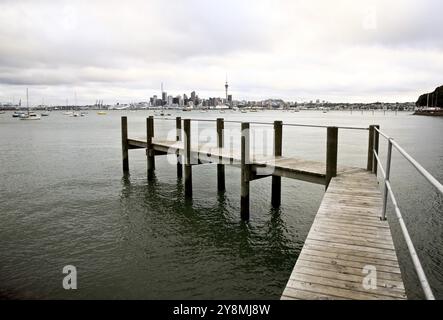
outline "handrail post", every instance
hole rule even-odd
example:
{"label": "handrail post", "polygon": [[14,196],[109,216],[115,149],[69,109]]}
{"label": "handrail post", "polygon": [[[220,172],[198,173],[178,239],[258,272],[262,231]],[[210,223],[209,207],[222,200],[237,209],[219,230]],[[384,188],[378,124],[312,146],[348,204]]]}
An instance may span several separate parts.
{"label": "handrail post", "polygon": [[250,140],[249,123],[242,122],[241,125],[241,219],[244,221],[248,221],[250,215],[249,211],[250,207],[249,191],[250,171]]}
{"label": "handrail post", "polygon": [[154,179],[155,161],[155,152],[152,145],[152,140],[154,136],[154,120],[153,116],[149,116],[146,120],[147,143],[146,156],[147,154],[147,171],[148,181],[152,181]]}
{"label": "handrail post", "polygon": [[125,173],[129,172],[129,165],[128,148],[129,150],[128,141],[127,120],[127,116],[122,116],[121,119],[121,127],[122,147],[122,152],[123,168],[123,172]]}
{"label": "handrail post", "polygon": [[[182,134],[181,117],[176,117],[176,141],[179,142],[182,140]],[[178,148],[177,149],[177,176],[180,180],[182,177],[182,157]]]}
{"label": "handrail post", "polygon": [[184,127],[184,144],[185,166],[185,197],[188,198],[192,198],[192,175],[191,152],[191,120],[189,119],[184,119],[183,123]]}
{"label": "handrail post", "polygon": [[326,162],[326,169],[325,186],[326,191],[331,179],[337,175],[337,165],[338,143],[338,127],[327,127],[327,139]]}
{"label": "handrail post", "polygon": [[387,205],[388,189],[387,184],[390,180],[390,169],[391,165],[392,149],[392,139],[390,138],[389,137],[388,142],[387,158],[384,183],[383,198],[383,204],[381,220],[384,221],[386,220],[386,213]]}
{"label": "handrail post", "polygon": [[222,149],[224,146],[224,119],[222,118],[217,118],[216,127],[217,125],[217,143],[219,155],[219,157],[217,165],[217,188],[219,192],[221,192],[225,191],[225,165],[223,164]]}
{"label": "handrail post", "polygon": [[367,170],[369,171],[373,171],[373,164],[374,156],[373,152],[374,146],[374,125],[370,125],[369,128],[368,150],[367,157]]}
{"label": "handrail post", "polygon": [[372,172],[376,175],[377,175],[378,169],[378,161],[376,157],[375,156],[374,152],[376,152],[378,156],[379,146],[379,133],[375,128],[379,130],[380,128],[380,126],[378,125],[374,125],[374,140],[373,147],[374,149],[372,154],[373,158],[373,165]]}
{"label": "handrail post", "polygon": [[[282,156],[282,121],[274,121],[274,159]],[[280,206],[281,202],[281,177],[279,176],[272,175],[272,187],[271,202],[273,207],[276,208]]]}

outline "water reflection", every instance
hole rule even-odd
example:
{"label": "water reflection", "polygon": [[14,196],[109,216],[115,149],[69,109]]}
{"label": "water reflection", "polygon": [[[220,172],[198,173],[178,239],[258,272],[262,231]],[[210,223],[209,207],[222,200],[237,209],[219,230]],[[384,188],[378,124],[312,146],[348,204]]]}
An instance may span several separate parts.
{"label": "water reflection", "polygon": [[[279,209],[270,208],[267,215],[254,223],[246,223],[240,220],[240,213],[232,215],[233,206],[229,203],[233,200],[224,192],[217,192],[215,201],[198,201],[184,198],[184,184],[179,180],[174,184],[157,181],[149,183],[132,182],[127,176],[122,181],[121,204],[130,216],[125,229],[131,242],[128,246],[142,248],[148,253],[137,263],[146,265],[148,270],[156,269],[156,277],[161,279],[174,278],[179,264],[181,269],[181,277],[174,280],[184,286],[194,286],[191,279],[198,277],[207,290],[200,293],[199,298],[214,298],[214,293],[208,284],[216,283],[220,288],[234,286],[238,289],[229,292],[245,298],[257,295],[261,297],[276,298],[280,295],[286,280],[288,270],[290,270],[299,248],[294,248]],[[264,275],[259,283],[251,278],[247,270],[253,274],[259,273]],[[170,288],[169,297],[187,297],[178,295],[176,288]],[[151,284],[152,293],[158,294],[159,288]],[[232,284],[225,278],[236,279],[237,283]]]}

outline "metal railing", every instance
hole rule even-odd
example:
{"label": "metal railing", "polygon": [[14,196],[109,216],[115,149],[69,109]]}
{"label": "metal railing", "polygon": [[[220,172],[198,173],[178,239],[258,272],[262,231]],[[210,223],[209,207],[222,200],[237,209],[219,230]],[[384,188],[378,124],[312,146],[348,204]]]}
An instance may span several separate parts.
{"label": "metal railing", "polygon": [[[240,124],[246,122],[250,124],[257,125],[264,125],[273,126],[275,122],[262,122],[252,121],[230,120],[225,120],[224,118],[224,123],[235,123]],[[332,126],[324,125],[303,124],[297,123],[282,123],[282,125],[287,126],[299,127],[320,128],[327,128]],[[340,126],[333,126],[339,129],[356,130],[361,130],[366,131],[370,129],[367,127]],[[201,122],[217,122],[217,119],[192,118],[187,118],[183,117],[182,119],[188,119],[192,121]],[[157,120],[163,120],[176,121],[176,118],[164,117],[153,117]]]}
{"label": "metal railing", "polygon": [[426,299],[431,300],[435,300],[433,293],[414,246],[404,221],[390,182],[390,173],[392,153],[392,147],[394,146],[397,151],[407,160],[411,163],[414,168],[431,184],[443,195],[443,185],[438,181],[414,159],[392,138],[377,128],[374,129],[388,141],[386,168],[382,167],[377,150],[373,148],[373,154],[376,159],[384,180],[382,216],[379,218],[386,221],[386,214],[388,195],[389,195],[395,210],[396,216],[399,222],[403,236],[407,245],[408,249]]}

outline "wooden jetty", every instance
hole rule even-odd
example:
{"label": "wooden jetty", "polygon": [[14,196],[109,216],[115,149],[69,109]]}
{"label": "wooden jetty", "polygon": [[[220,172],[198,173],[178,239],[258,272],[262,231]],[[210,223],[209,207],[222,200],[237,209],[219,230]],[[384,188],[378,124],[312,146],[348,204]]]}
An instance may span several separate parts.
{"label": "wooden jetty", "polygon": [[[283,294],[281,299],[407,299],[388,222],[380,220],[380,214],[382,207],[382,197],[377,185],[376,176],[364,169],[350,173],[340,174],[332,179],[322,201],[304,245]],[[371,270],[375,271],[374,287],[367,289],[363,286],[364,279],[367,275],[364,270]]]}
{"label": "wooden jetty", "polygon": [[[147,118],[146,140],[130,139],[127,133],[127,118],[122,116],[123,171],[129,171],[128,149],[145,149],[147,156],[147,171],[148,180],[153,180],[156,155],[177,154],[177,176],[182,178],[182,167],[184,167],[185,197],[192,197],[192,167],[199,164],[212,163],[217,164],[217,180],[218,190],[223,191],[225,187],[224,165],[240,166],[241,172],[240,216],[242,220],[249,221],[249,202],[250,182],[261,178],[272,177],[272,205],[277,208],[281,203],[281,177],[301,180],[324,185],[326,191],[307,238],[286,287],[283,292],[281,299],[407,299],[390,230],[387,220],[380,218],[383,204],[376,176],[378,157],[374,156],[374,151],[378,151],[379,137],[378,125],[365,128],[313,126],[326,129],[326,163],[284,156],[282,148],[283,125],[282,121],[274,121],[274,145],[272,157],[254,154],[250,149],[250,123],[238,122],[241,126],[241,147],[239,151],[225,146],[223,133],[224,119],[216,119],[217,145],[211,146],[191,143],[191,119],[176,118],[176,141],[169,141],[154,139],[154,117]],[[367,168],[339,166],[337,162],[339,129],[368,130]],[[374,275],[369,284],[364,282]]]}

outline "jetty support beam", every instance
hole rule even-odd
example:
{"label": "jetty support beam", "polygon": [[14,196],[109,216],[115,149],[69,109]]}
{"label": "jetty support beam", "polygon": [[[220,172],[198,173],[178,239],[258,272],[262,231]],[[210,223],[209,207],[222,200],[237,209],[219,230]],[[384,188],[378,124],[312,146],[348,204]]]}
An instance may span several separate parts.
{"label": "jetty support beam", "polygon": [[244,121],[241,125],[241,219],[248,222],[250,214],[250,197],[249,195],[250,191],[250,173],[251,169],[250,158],[250,140],[249,123],[244,123]]}
{"label": "jetty support beam", "polygon": [[220,154],[217,166],[217,188],[219,192],[221,192],[225,191],[225,166],[226,165],[222,164],[223,158],[221,155],[221,150],[224,146],[224,119],[222,118],[217,118],[217,145],[219,149],[219,154]]}
{"label": "jetty support beam", "polygon": [[[274,155],[275,159],[282,156],[282,121],[274,121]],[[280,206],[281,202],[281,177],[272,175],[272,191],[271,202],[273,207],[276,208]]]}
{"label": "jetty support beam", "polygon": [[185,164],[184,169],[185,177],[185,197],[188,198],[192,198],[192,174],[191,151],[191,120],[189,119],[184,119],[183,123],[184,127],[184,144]]}
{"label": "jetty support beam", "polygon": [[326,174],[325,189],[327,190],[331,179],[337,175],[337,164],[338,142],[338,127],[327,127],[327,139],[326,162]]}
{"label": "jetty support beam", "polygon": [[[182,130],[181,117],[176,117],[176,141],[178,142],[182,140]],[[179,150],[177,150],[177,178],[181,179],[183,175],[182,157],[179,153]]]}
{"label": "jetty support beam", "polygon": [[154,136],[154,120],[153,116],[150,116],[150,117],[146,119],[146,123],[147,143],[147,147],[146,151],[147,159],[147,171],[148,181],[152,181],[154,179],[155,161],[155,152],[153,147],[152,140]]}
{"label": "jetty support beam", "polygon": [[379,146],[379,135],[378,131],[375,130],[375,128],[379,129],[381,127],[378,125],[370,125],[369,128],[368,150],[367,159],[367,170],[377,174],[378,168],[378,163],[373,151],[374,151],[374,148],[378,154]]}
{"label": "jetty support beam", "polygon": [[[378,156],[379,148],[379,132],[376,130],[374,130],[374,149]],[[373,155],[373,172],[376,176],[377,175],[378,169],[378,161],[374,154]],[[373,126],[378,129],[380,129],[380,126],[378,125]]]}
{"label": "jetty support beam", "polygon": [[122,152],[123,168],[123,172],[128,174],[129,170],[129,162],[128,151],[129,147],[128,142],[127,121],[127,117],[122,115],[121,120],[121,127],[122,147]]}

